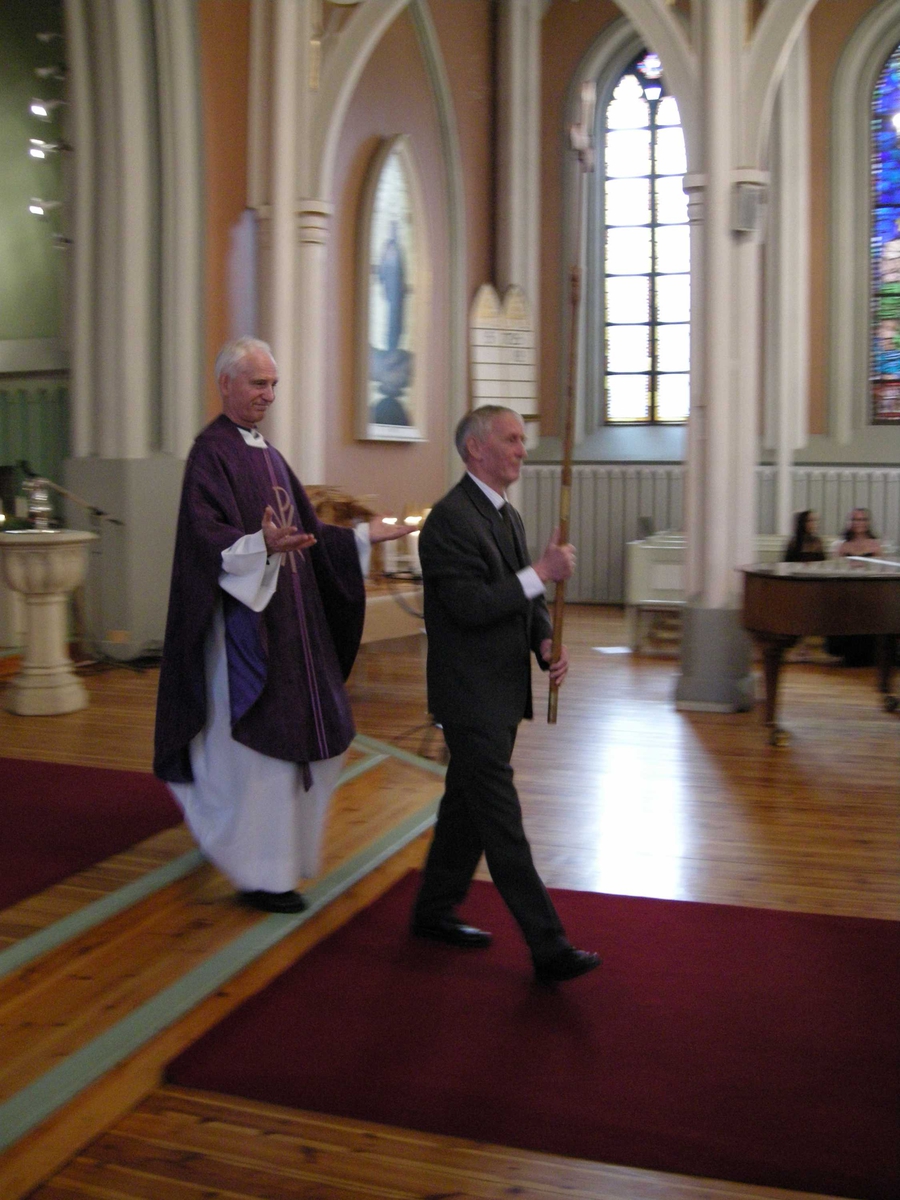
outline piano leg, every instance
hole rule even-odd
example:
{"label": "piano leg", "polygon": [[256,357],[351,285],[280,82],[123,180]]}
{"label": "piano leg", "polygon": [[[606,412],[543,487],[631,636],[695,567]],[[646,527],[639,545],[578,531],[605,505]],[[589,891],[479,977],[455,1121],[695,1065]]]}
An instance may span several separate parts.
{"label": "piano leg", "polygon": [[787,732],[779,727],[776,722],[777,696],[780,669],[784,652],[792,647],[798,640],[797,635],[784,635],[768,633],[754,633],[761,647],[763,658],[765,685],[765,721],[769,734],[770,745],[777,746],[786,744],[789,736]]}
{"label": "piano leg", "polygon": [[884,697],[883,704],[886,711],[894,713],[900,706],[899,698],[891,692],[891,682],[896,655],[897,641],[896,635],[884,635],[877,638],[877,678],[878,688]]}

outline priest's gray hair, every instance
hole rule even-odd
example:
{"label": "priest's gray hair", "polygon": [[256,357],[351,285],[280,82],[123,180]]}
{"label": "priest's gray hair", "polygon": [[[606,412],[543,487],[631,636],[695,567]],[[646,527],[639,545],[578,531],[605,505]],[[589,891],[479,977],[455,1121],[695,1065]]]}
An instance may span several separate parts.
{"label": "priest's gray hair", "polygon": [[469,437],[474,437],[478,443],[483,443],[489,435],[494,419],[499,415],[510,414],[521,420],[520,414],[514,410],[505,406],[495,405],[483,405],[472,410],[465,415],[458,424],[455,433],[455,443],[458,453],[464,462],[468,462],[468,453],[466,444]]}
{"label": "priest's gray hair", "polygon": [[233,379],[237,373],[240,364],[246,356],[259,350],[274,359],[270,346],[260,339],[249,336],[242,336],[225,343],[219,351],[215,361],[214,370],[214,376],[217,381],[224,374]]}

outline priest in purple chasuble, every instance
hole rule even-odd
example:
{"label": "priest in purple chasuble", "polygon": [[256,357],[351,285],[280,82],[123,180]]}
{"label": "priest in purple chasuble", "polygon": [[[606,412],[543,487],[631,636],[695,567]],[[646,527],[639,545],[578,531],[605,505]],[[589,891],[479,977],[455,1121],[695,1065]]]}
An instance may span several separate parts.
{"label": "priest in purple chasuble", "polygon": [[154,772],[169,784],[202,851],[231,880],[247,902],[266,911],[295,912],[305,907],[295,883],[317,873],[327,806],[355,731],[345,684],[360,643],[365,611],[364,577],[371,543],[401,536],[405,530],[377,519],[351,530],[319,521],[303,488],[283,458],[255,427],[274,401],[277,369],[267,344],[244,337],[223,347],[215,363],[224,412],[197,436],[185,466],[157,706]]}

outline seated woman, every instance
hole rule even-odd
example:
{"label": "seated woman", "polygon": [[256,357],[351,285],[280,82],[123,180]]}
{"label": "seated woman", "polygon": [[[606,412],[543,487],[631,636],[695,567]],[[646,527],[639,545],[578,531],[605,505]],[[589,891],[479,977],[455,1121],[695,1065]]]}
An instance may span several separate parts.
{"label": "seated woman", "polygon": [[844,534],[844,539],[836,551],[839,556],[878,557],[882,554],[881,542],[872,531],[870,514],[867,508],[854,508],[848,519],[848,524]]}
{"label": "seated woman", "polygon": [[802,510],[795,515],[794,533],[787,545],[784,556],[784,562],[801,562],[824,561],[826,557],[822,541],[817,534],[817,514],[812,510]]}
{"label": "seated woman", "polygon": [[[879,557],[882,552],[881,543],[871,529],[871,517],[868,509],[860,507],[851,510],[843,541],[836,550],[840,557]],[[827,639],[827,647],[830,653],[841,656],[846,666],[870,666],[875,661],[876,643],[875,638],[867,635],[851,635]]]}

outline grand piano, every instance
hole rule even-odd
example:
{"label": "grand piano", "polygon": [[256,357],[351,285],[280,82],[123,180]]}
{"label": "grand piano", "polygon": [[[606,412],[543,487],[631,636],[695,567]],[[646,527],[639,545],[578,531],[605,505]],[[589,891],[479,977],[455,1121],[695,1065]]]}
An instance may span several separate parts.
{"label": "grand piano", "polygon": [[743,623],[762,649],[765,679],[765,720],[772,745],[784,744],[788,736],[776,723],[777,692],[782,656],[800,637],[816,635],[873,635],[878,639],[877,682],[886,711],[896,711],[899,701],[890,689],[900,625],[900,563],[881,559],[845,558],[823,562],[766,564],[744,568]]}

